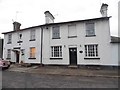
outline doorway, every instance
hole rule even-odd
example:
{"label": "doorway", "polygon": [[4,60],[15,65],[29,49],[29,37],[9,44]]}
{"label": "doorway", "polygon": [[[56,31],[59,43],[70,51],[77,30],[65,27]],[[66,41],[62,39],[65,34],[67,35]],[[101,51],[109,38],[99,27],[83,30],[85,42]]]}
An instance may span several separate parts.
{"label": "doorway", "polygon": [[16,51],[16,63],[19,63],[19,55],[20,55],[19,51]]}
{"label": "doorway", "polygon": [[69,53],[70,65],[77,65],[77,48],[69,48]]}

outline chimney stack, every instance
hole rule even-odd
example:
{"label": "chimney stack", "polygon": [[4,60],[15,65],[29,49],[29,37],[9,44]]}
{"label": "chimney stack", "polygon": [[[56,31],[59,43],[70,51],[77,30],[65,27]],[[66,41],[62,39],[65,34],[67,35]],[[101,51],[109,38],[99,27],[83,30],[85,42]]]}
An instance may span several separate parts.
{"label": "chimney stack", "polygon": [[13,30],[16,31],[20,30],[21,23],[20,25],[20,23],[15,21],[14,23],[13,21]]}
{"label": "chimney stack", "polygon": [[45,16],[45,22],[46,24],[53,23],[54,23],[54,18],[55,20],[54,16],[48,11],[46,11],[44,12]]}
{"label": "chimney stack", "polygon": [[102,17],[107,17],[108,4],[105,4],[103,3],[100,10]]}

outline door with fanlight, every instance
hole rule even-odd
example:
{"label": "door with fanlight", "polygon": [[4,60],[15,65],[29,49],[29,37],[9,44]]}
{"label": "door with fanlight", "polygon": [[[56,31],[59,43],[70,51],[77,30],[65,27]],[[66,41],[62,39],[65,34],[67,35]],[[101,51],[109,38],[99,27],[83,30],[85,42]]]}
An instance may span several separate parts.
{"label": "door with fanlight", "polygon": [[70,65],[77,65],[77,48],[69,48],[69,53]]}

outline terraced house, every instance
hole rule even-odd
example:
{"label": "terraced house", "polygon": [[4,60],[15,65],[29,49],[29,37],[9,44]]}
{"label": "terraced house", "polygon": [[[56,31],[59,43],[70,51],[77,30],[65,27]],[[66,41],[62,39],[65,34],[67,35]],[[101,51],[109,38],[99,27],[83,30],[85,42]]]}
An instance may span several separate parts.
{"label": "terraced house", "polygon": [[0,58],[3,58],[3,41],[4,41],[0,36]]}
{"label": "terraced house", "polygon": [[46,23],[42,25],[35,26],[26,28],[24,29],[20,29],[21,24],[17,22],[13,22],[14,30],[12,31],[3,33],[4,35],[4,53],[3,55],[5,59],[11,60],[11,62],[15,62],[19,63],[23,62],[24,63],[33,63],[49,65],[101,65],[114,66],[118,66],[118,57],[119,59],[118,53],[118,49],[119,43],[120,41],[118,37],[112,37],[110,36],[110,32],[109,19],[112,18],[107,16],[107,11],[108,5],[103,3],[100,10],[102,17],[89,19],[72,21],[64,22],[54,23],[54,16],[48,11],[47,11],[43,14],[45,14]]}

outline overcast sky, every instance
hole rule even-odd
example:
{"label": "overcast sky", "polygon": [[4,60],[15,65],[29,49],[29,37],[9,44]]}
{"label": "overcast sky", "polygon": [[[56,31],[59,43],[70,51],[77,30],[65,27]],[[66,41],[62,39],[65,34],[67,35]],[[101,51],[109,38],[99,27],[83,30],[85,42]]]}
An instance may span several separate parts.
{"label": "overcast sky", "polygon": [[21,23],[21,29],[24,28],[39,25],[44,24],[45,22],[44,12],[48,10],[55,16],[55,22],[59,22],[75,20],[87,19],[101,17],[100,10],[101,5],[102,3],[106,3],[109,5],[108,8],[108,16],[112,16],[111,20],[110,18],[110,23],[111,35],[116,36],[117,36],[118,32],[118,1],[120,0],[0,0],[0,36],[1,37],[3,38],[4,35],[1,34],[2,32],[6,32],[14,30],[13,29],[13,21],[17,21]]}

